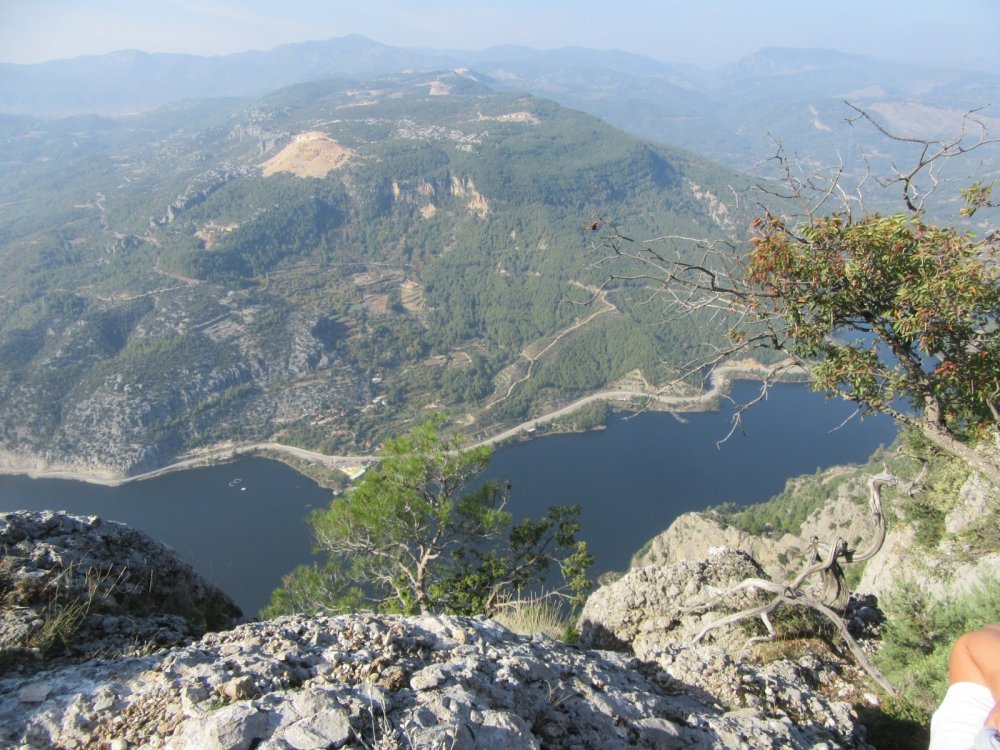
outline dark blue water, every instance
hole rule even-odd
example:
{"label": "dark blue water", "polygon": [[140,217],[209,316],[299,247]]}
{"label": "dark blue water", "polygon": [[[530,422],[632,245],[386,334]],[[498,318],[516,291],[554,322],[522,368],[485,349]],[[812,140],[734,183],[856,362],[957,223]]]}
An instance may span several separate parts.
{"label": "dark blue water", "polygon": [[[863,461],[881,444],[889,444],[896,435],[895,425],[886,418],[855,419],[839,431],[831,432],[851,411],[846,404],[830,401],[800,385],[778,385],[767,402],[754,407],[745,417],[745,434],[738,433],[717,449],[715,443],[729,431],[727,412],[684,414],[684,423],[667,414],[644,414],[628,419],[616,416],[605,431],[545,437],[498,450],[487,475],[512,480],[511,509],[517,517],[540,516],[549,504],[579,503],[582,507],[583,536],[597,559],[594,572],[626,569],[631,554],[681,513],[730,500],[744,504],[765,500],[782,489],[788,477],[841,463]],[[245,458],[231,464],[190,470],[113,488],[63,480],[34,480],[16,476],[0,476],[0,509],[61,509],[125,522],[172,546],[204,576],[218,585],[252,616],[264,605],[287,571],[311,560],[311,535],[305,519],[311,509],[327,505],[331,494],[277,461]],[[735,386],[734,398],[746,398],[754,386],[745,383]]]}
{"label": "dark blue water", "polygon": [[[743,416],[744,430],[717,446],[729,431],[731,410],[682,414],[683,424],[670,414],[656,413],[614,417],[605,431],[551,436],[511,446],[496,453],[487,472],[488,478],[512,480],[510,509],[518,518],[541,515],[548,505],[579,503],[582,508],[582,535],[596,559],[594,577],[607,570],[626,570],[633,553],[682,513],[729,501],[745,505],[766,500],[782,490],[788,478],[835,465],[864,462],[881,445],[889,445],[897,435],[896,423],[884,416],[854,419],[836,430],[854,409],[845,402],[826,399],[803,385],[781,384],[772,388],[768,400],[753,407]],[[737,382],[731,396],[742,404],[758,391],[753,383]]]}
{"label": "dark blue water", "polygon": [[0,476],[0,511],[56,509],[123,522],[171,546],[204,577],[216,584],[239,604],[246,615],[255,616],[288,571],[310,560],[312,536],[305,520],[310,510],[327,506],[332,494],[281,463],[260,458],[242,458],[232,463],[172,473],[153,479],[112,487],[55,479],[30,479],[20,476]]}

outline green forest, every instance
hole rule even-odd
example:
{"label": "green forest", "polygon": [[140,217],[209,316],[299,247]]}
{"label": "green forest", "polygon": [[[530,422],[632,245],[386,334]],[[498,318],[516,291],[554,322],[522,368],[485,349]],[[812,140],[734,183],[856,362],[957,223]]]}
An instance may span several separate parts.
{"label": "green forest", "polygon": [[[642,142],[584,114],[529,95],[498,93],[456,74],[380,79],[370,94],[337,80],[290,87],[254,101],[220,100],[183,104],[133,118],[77,118],[55,121],[3,117],[5,175],[0,191],[0,406],[17,418],[4,421],[0,445],[31,451],[54,442],[67,447],[94,432],[92,403],[114,403],[130,441],[154,443],[148,462],[216,439],[227,431],[251,438],[282,436],[298,444],[340,451],[365,450],[428,408],[473,415],[474,431],[512,423],[638,370],[650,384],[663,382],[706,343],[705,320],[663,321],[661,310],[639,304],[641,289],[618,284],[606,287],[602,299],[590,299],[609,276],[599,261],[604,226],[731,238],[739,221],[720,222],[709,198],[748,188],[746,179],[686,153]],[[261,169],[268,159],[286,152],[300,133],[313,133],[349,156],[323,175]],[[426,96],[431,80],[448,83],[448,96]],[[530,351],[544,351],[522,378]]]}

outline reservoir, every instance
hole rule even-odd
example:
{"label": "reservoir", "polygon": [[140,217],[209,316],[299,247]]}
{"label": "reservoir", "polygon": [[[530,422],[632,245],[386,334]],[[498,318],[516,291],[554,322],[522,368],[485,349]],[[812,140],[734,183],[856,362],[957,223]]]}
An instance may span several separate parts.
{"label": "reservoir", "polygon": [[[789,477],[838,464],[865,461],[878,446],[890,444],[898,432],[893,421],[883,416],[852,420],[836,429],[853,410],[847,403],[831,401],[801,385],[783,384],[772,388],[767,401],[753,407],[744,417],[744,429],[717,447],[728,431],[731,411],[673,414],[614,415],[605,431],[550,436],[505,447],[495,453],[486,476],[511,481],[510,508],[517,518],[542,515],[549,504],[581,504],[583,537],[596,557],[593,578],[607,570],[625,570],[632,553],[682,513],[729,501],[745,504],[763,501],[780,491]],[[326,506],[331,494],[279,462],[244,457],[229,464],[193,469],[112,488],[65,480],[0,475],[0,511],[58,509],[124,522],[171,546],[207,578],[236,600],[247,615],[255,615],[289,570],[310,560],[311,535],[305,520],[310,510]],[[735,400],[751,398],[755,384],[737,382],[732,392]]]}

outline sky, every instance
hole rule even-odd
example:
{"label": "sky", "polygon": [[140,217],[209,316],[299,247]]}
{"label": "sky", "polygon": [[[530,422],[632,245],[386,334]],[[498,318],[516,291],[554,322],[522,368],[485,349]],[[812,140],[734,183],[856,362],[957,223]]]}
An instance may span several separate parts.
{"label": "sky", "polygon": [[615,0],[302,0],[0,0],[0,62],[30,63],[126,49],[215,55],[255,49],[266,50],[284,43],[325,39],[357,33],[392,46],[474,50],[500,44],[517,44],[543,49],[571,46],[628,51],[671,62],[691,63],[707,68],[726,64],[766,46],[820,47],[894,60],[918,60],[1000,70],[1000,0]]}

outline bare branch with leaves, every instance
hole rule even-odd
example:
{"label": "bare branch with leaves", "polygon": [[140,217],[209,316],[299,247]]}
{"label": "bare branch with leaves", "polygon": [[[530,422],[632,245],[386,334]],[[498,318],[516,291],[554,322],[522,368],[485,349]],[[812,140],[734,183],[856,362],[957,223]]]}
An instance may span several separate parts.
{"label": "bare branch with leaves", "polygon": [[[976,233],[955,224],[937,227],[925,218],[926,200],[941,183],[940,168],[951,159],[997,143],[974,113],[966,113],[958,137],[940,141],[897,136],[856,106],[852,123],[870,122],[887,138],[917,145],[921,149],[913,169],[896,169],[878,184],[902,186],[905,212],[887,216],[855,210],[862,189],[842,189],[843,166],[823,174],[803,172],[779,144],[772,162],[780,179],[758,186],[760,213],[752,222],[747,250],[733,240],[715,241],[668,235],[641,241],[608,223],[593,266],[610,270],[605,288],[625,285],[642,288],[641,304],[662,303],[672,317],[703,315],[722,332],[725,341],[688,360],[678,370],[677,380],[700,376],[735,358],[778,352],[809,373],[816,388],[854,402],[860,413],[881,412],[917,429],[934,447],[957,457],[1000,487],[1000,457],[972,446],[1000,436],[1000,233]],[[979,180],[963,191],[968,206],[960,214],[968,218],[978,209],[992,207],[991,186]],[[737,409],[735,430],[745,409]],[[764,382],[757,402],[767,395]]]}

